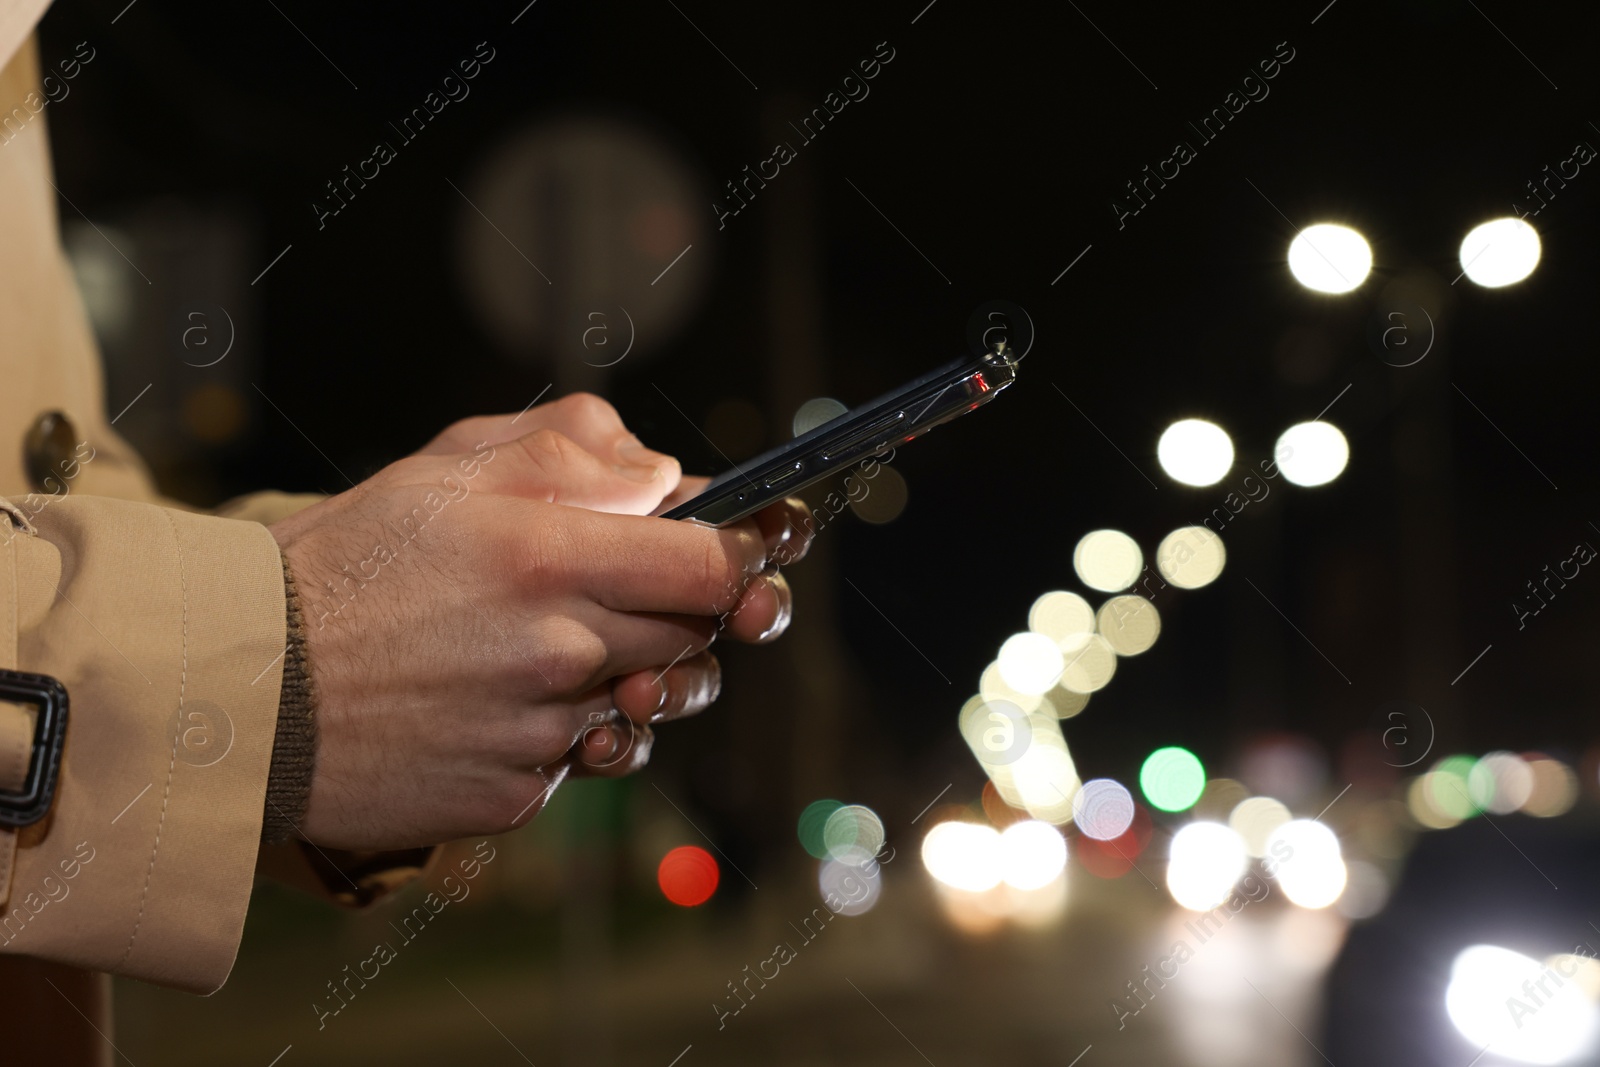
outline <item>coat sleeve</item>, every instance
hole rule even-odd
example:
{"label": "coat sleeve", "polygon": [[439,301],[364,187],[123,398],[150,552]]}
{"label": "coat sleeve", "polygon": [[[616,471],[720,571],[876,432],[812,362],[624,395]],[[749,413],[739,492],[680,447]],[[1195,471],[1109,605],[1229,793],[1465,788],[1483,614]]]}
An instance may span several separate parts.
{"label": "coat sleeve", "polygon": [[278,545],[258,522],[194,514],[141,502],[71,495],[38,512],[27,530],[0,514],[0,625],[15,635],[18,668],[55,677],[69,690],[70,710],[66,747],[55,803],[46,821],[19,832],[9,901],[0,920],[0,952],[22,953],[205,993],[220,987],[234,962],[255,871],[277,712],[286,627],[284,579]]}

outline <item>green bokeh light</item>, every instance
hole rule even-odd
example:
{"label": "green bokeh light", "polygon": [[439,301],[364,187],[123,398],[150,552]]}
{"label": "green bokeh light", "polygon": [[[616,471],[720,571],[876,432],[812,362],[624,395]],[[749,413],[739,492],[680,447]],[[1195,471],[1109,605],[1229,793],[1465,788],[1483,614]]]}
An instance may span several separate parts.
{"label": "green bokeh light", "polygon": [[1462,821],[1478,814],[1483,805],[1474,796],[1470,786],[1471,776],[1478,761],[1471,756],[1453,755],[1442,760],[1436,765],[1427,780],[1428,793],[1435,806],[1446,815]]}
{"label": "green bokeh light", "polygon": [[803,810],[798,820],[797,831],[800,842],[806,851],[815,858],[824,859],[828,857],[828,849],[824,834],[828,821],[844,805],[838,800],[825,798],[814,801]]}
{"label": "green bokeh light", "polygon": [[1202,795],[1206,782],[1206,773],[1201,761],[1191,752],[1181,747],[1171,746],[1156,750],[1145,760],[1140,773],[1140,787],[1148,801],[1155,808],[1170,812],[1181,812],[1193,806]]}

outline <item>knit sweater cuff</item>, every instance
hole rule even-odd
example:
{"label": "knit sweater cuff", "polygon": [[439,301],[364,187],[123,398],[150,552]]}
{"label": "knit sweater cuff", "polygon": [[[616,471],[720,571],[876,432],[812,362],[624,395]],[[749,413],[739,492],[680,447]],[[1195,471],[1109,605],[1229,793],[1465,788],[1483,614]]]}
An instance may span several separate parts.
{"label": "knit sweater cuff", "polygon": [[307,804],[316,754],[315,700],[306,653],[304,622],[293,577],[285,558],[284,571],[287,611],[287,648],[284,656],[280,701],[266,795],[262,836],[263,844],[279,843],[300,837],[298,827]]}

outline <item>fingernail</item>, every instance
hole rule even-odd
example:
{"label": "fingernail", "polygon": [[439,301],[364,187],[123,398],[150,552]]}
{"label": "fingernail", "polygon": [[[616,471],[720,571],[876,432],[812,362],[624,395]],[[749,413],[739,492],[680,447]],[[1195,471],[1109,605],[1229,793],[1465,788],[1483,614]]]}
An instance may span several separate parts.
{"label": "fingernail", "polygon": [[778,598],[779,609],[773,624],[757,638],[757,643],[764,643],[773,640],[785,630],[791,621],[793,612],[792,603],[792,593],[788,584],[781,574],[774,574],[768,580]]}
{"label": "fingernail", "polygon": [[653,712],[648,720],[653,723],[661,721],[665,716],[664,708],[667,702],[668,692],[665,676],[665,671],[661,676],[657,678],[653,684],[658,691],[658,695]]}
{"label": "fingernail", "polygon": [[720,697],[722,689],[722,669],[719,660],[713,656],[710,660],[713,676],[710,702],[714,702]]}
{"label": "fingernail", "polygon": [[627,464],[613,464],[614,471],[623,477],[641,483],[649,483],[661,476],[658,468],[652,465],[648,466],[639,466]]}
{"label": "fingernail", "polygon": [[[609,758],[613,753],[617,744],[615,735],[607,727],[594,727],[585,733],[582,743],[583,749],[586,755],[594,758],[603,759]],[[600,735],[597,740],[596,734]]]}

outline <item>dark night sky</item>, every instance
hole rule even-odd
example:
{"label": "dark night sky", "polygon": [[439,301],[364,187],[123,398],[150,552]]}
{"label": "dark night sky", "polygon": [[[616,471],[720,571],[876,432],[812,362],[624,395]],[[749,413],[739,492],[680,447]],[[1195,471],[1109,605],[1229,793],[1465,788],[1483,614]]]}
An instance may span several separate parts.
{"label": "dark night sky", "polygon": [[[322,449],[353,475],[407,452],[457,416],[518,408],[549,379],[543,369],[503,361],[466,307],[450,248],[462,205],[440,176],[461,176],[507,128],[576,110],[625,116],[678,146],[704,183],[708,218],[716,184],[769,154],[758,115],[780,91],[811,102],[885,39],[896,59],[795,164],[815,189],[827,392],[857,402],[954,353],[970,309],[997,295],[1026,305],[1040,332],[1017,387],[997,404],[901,453],[912,503],[887,527],[847,521],[838,533],[843,571],[917,642],[914,650],[867,611],[846,612],[843,637],[872,691],[873,731],[897,739],[892,764],[965,760],[952,718],[994,650],[1047,588],[1074,588],[1070,549],[1084,531],[1125,528],[1149,550],[1169,528],[1201,519],[1286,428],[1323,410],[1351,439],[1351,468],[1327,489],[1275,488],[1228,529],[1229,570],[1213,589],[1158,597],[1168,629],[1068,730],[1084,774],[1129,775],[1153,742],[1183,741],[1218,762],[1244,729],[1304,729],[1328,742],[1382,721],[1375,708],[1402,696],[1436,710],[1449,744],[1472,749],[1587,744],[1600,579],[1584,575],[1520,633],[1508,602],[1594,529],[1594,233],[1600,178],[1583,170],[1537,218],[1545,257],[1529,282],[1496,292],[1452,281],[1464,232],[1500,214],[1580,139],[1600,145],[1592,50],[1598,16],[1563,5],[1354,0],[1228,5],[937,3],[856,4],[598,3],[540,0],[512,27],[520,5],[303,4],[140,3],[110,25],[124,1],[62,2],[43,25],[45,61],[87,38],[101,53],[51,115],[62,189],[94,219],[114,218],[158,197],[238,206],[253,222],[259,263],[294,242],[258,299],[264,389],[287,397]],[[765,404],[764,215],[787,194],[788,172],[703,251],[713,265],[708,292],[660,359],[622,366],[609,393],[633,425],[707,474],[722,462],[653,388],[681,398],[695,419],[729,396]],[[308,205],[326,179],[482,39],[498,50],[474,92],[321,234]],[[221,487],[336,488],[324,460],[258,405],[248,446],[214,456]],[[1346,221],[1373,243],[1375,276],[1353,294],[1332,299],[1300,289],[1282,262],[1297,226]],[[1161,475],[1153,452],[1162,428],[1188,414],[1213,418],[1233,433],[1241,464],[1220,486],[1190,491]],[[1415,367],[1388,367],[1368,345],[1368,326],[1405,278],[1438,321],[1436,349]],[[1295,57],[1211,144],[1187,130],[1283,42]],[[1199,155],[1121,230],[1111,203],[1183,137]],[[361,87],[352,87],[287,23],[286,14]],[[686,14],[761,87],[756,91],[685,19]],[[1494,649],[1454,688],[1449,681],[1488,644]]]}

